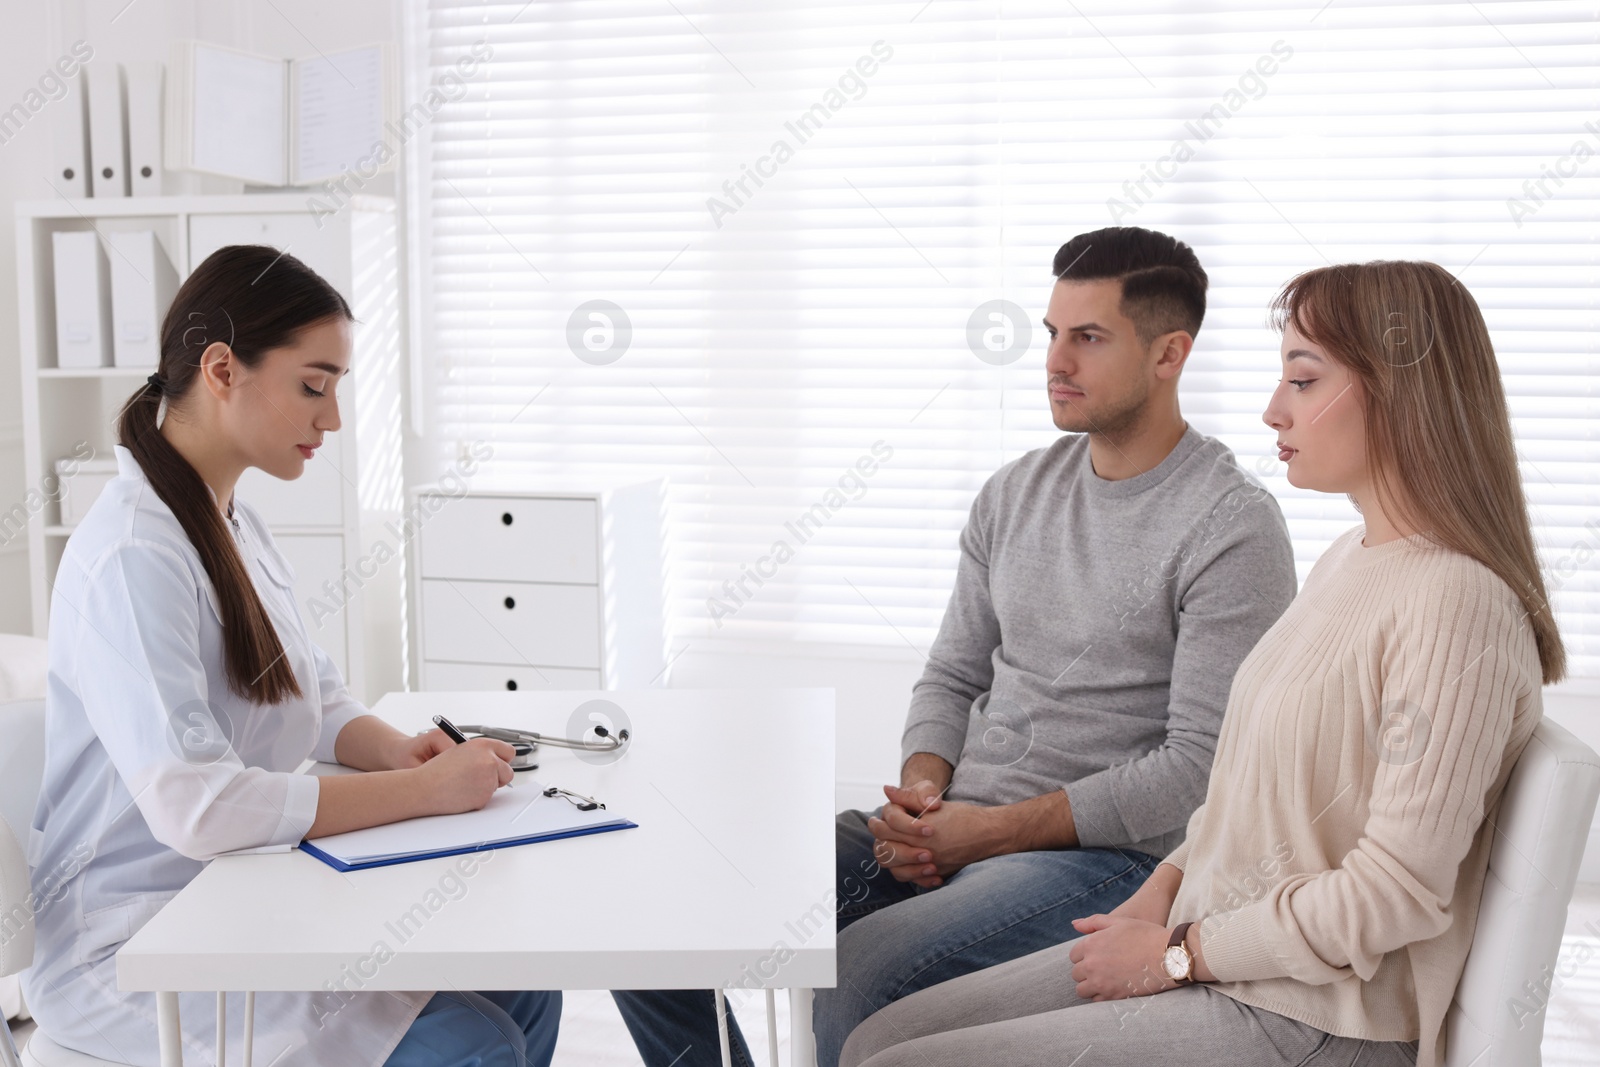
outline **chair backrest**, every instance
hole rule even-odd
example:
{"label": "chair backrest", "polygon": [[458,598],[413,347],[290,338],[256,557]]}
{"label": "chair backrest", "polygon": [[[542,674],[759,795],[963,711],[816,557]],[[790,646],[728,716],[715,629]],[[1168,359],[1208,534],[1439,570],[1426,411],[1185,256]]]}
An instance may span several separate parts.
{"label": "chair backrest", "polygon": [[0,736],[7,742],[0,749],[0,977],[9,976],[30,965],[33,952],[33,916],[29,872],[25,857],[25,848],[42,780],[45,736],[43,699],[0,704]]}
{"label": "chair backrest", "polygon": [[1494,839],[1473,944],[1447,1020],[1446,1067],[1538,1067],[1545,1015],[1568,909],[1600,791],[1600,756],[1562,727],[1546,719],[1538,725],[1510,777],[1493,829]]}

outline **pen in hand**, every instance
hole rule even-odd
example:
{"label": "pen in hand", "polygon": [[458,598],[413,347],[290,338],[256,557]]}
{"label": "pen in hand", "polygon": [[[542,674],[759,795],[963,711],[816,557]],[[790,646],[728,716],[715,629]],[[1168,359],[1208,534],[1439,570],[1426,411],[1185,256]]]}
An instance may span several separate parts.
{"label": "pen in hand", "polygon": [[[453,741],[458,745],[466,743],[468,739],[454,724],[441,714],[437,714],[431,718],[435,725]],[[513,772],[513,779],[505,785],[508,789],[514,787],[515,772]]]}
{"label": "pen in hand", "polygon": [[458,728],[443,715],[434,715],[432,721],[453,741],[458,745],[466,743],[468,739]]}

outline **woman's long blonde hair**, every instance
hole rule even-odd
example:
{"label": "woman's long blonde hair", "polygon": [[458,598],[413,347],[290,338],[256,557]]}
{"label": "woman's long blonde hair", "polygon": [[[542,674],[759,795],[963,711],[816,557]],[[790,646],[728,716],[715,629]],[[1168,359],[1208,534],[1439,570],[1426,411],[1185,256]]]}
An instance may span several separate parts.
{"label": "woman's long blonde hair", "polygon": [[1562,679],[1566,658],[1537,558],[1498,365],[1481,311],[1469,292],[1445,269],[1431,262],[1377,261],[1320,268],[1302,273],[1287,284],[1271,304],[1274,325],[1281,330],[1288,324],[1350,369],[1363,388],[1368,459],[1375,489],[1397,518],[1443,546],[1473,558],[1495,573],[1521,598],[1536,642],[1545,684]]}

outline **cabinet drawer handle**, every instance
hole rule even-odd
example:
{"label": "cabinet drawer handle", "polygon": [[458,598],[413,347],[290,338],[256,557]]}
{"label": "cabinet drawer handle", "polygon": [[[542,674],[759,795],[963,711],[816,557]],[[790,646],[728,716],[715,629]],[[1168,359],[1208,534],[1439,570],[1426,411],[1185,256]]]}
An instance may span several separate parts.
{"label": "cabinet drawer handle", "polygon": [[515,608],[515,599],[510,596],[504,597],[504,605],[507,610]]}
{"label": "cabinet drawer handle", "polygon": [[514,691],[518,689],[518,685],[515,679],[507,679],[505,686],[506,690]]}
{"label": "cabinet drawer handle", "polygon": [[501,520],[503,524],[508,526],[513,524],[514,519],[512,513],[506,512],[502,514]]}

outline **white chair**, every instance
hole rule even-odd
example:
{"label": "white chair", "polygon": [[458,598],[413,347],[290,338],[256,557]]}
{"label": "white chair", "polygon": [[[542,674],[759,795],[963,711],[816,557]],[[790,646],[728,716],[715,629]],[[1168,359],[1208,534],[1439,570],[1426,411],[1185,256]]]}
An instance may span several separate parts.
{"label": "white chair", "polygon": [[[0,729],[7,743],[0,751],[0,924],[0,978],[15,975],[31,964],[34,945],[29,873],[22,842],[26,841],[40,787],[44,754],[44,704],[41,699],[0,704]],[[60,1046],[36,1028],[19,1058],[6,1022],[0,1018],[0,1067],[124,1067],[128,1065],[83,1054]]]}
{"label": "white chair", "polygon": [[[1546,719],[1539,724],[1511,776],[1496,819],[1487,878],[1479,910],[1473,944],[1447,1020],[1446,1067],[1538,1067],[1548,994],[1579,866],[1600,793],[1600,756],[1562,727]],[[1528,983],[1543,994],[1530,993]]]}
{"label": "white chair", "polygon": [[[0,704],[41,698],[45,695],[48,664],[47,643],[42,639],[20,634],[0,633]],[[13,977],[0,977],[0,1019],[27,1018],[18,980]]]}

